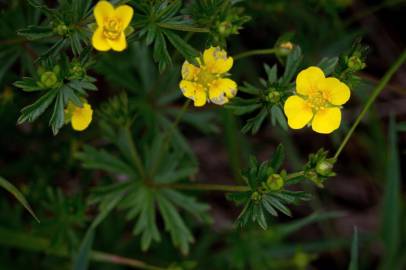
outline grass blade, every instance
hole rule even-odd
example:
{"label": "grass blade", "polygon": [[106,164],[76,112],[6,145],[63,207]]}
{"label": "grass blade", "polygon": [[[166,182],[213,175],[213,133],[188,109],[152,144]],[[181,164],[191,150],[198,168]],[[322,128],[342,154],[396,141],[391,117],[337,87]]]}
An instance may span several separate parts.
{"label": "grass blade", "polygon": [[12,184],[2,177],[0,175],[0,187],[2,187],[13,195],[24,207],[34,218],[39,224],[40,220],[37,217],[29,204],[22,193]]}

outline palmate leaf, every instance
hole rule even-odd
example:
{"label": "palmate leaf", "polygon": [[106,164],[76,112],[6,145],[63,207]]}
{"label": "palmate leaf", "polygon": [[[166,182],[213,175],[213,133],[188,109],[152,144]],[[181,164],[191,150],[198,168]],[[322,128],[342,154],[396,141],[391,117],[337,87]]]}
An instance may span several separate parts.
{"label": "palmate leaf", "polygon": [[134,19],[134,27],[142,29],[137,33],[140,37],[144,38],[147,45],[153,44],[153,57],[156,63],[158,62],[159,69],[161,72],[167,67],[172,64],[172,54],[169,53],[168,48],[167,41],[183,56],[187,59],[193,62],[198,53],[195,49],[176,33],[172,30],[177,30],[191,32],[207,32],[207,30],[191,26],[190,22],[177,15],[182,5],[182,2],[178,0],[172,1],[167,1],[167,0],[154,3],[148,3],[144,1],[134,0],[132,2],[141,14]]}

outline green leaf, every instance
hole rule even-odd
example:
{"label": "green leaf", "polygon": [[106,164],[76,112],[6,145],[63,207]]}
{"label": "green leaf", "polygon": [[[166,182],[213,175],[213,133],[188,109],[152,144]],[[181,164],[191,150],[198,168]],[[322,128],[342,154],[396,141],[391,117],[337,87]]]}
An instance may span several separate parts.
{"label": "green leaf", "polygon": [[285,153],[284,146],[281,144],[279,144],[276,149],[272,155],[270,166],[276,171],[278,171],[282,165],[285,158]]}
{"label": "green leaf", "polygon": [[203,28],[187,24],[175,22],[161,22],[156,24],[160,27],[169,29],[174,30],[190,32],[205,33],[211,32],[210,31],[210,30],[206,28]]}
{"label": "green leaf", "polygon": [[194,241],[192,234],[186,226],[176,209],[170,202],[168,199],[162,196],[157,196],[157,202],[165,224],[165,229],[170,232],[172,240],[175,246],[179,247],[183,254],[187,254],[189,251],[189,243]]}
{"label": "green leaf", "polygon": [[26,28],[22,29],[20,29],[17,33],[22,36],[23,36],[29,40],[35,40],[44,38],[49,37],[53,35],[52,27],[48,26],[38,26],[32,25]]}
{"label": "green leaf", "polygon": [[264,106],[259,113],[254,117],[249,119],[242,129],[242,133],[246,133],[250,131],[251,129],[251,134],[253,134],[257,133],[262,124],[266,118],[268,114],[268,112],[266,108]]}
{"label": "green leaf", "polygon": [[401,220],[401,191],[400,180],[401,182],[399,156],[397,142],[396,125],[393,114],[391,115],[389,125],[389,131],[388,138],[389,136],[386,172],[386,182],[383,200],[383,205],[381,222],[382,228],[382,237],[385,248],[385,256],[382,265],[383,265],[382,269],[395,269],[396,255],[397,257],[400,245],[400,236],[401,230],[400,226]]}
{"label": "green leaf", "polygon": [[22,80],[14,82],[13,84],[14,86],[22,89],[23,91],[28,92],[39,91],[44,89],[38,85],[36,80],[35,80],[32,78],[28,77],[24,77]]}
{"label": "green leaf", "polygon": [[49,123],[51,125],[53,133],[56,136],[59,131],[59,130],[64,124],[64,96],[63,92],[59,92],[56,98],[56,101],[54,105],[54,109]]}
{"label": "green leaf", "polygon": [[4,188],[4,189],[12,194],[23,206],[35,219],[38,222],[40,222],[29,204],[22,193],[12,184],[2,177],[0,175],[0,187]]}
{"label": "green leaf", "polygon": [[284,130],[288,130],[288,127],[286,118],[282,110],[278,105],[275,105],[271,107],[272,123],[274,126],[277,122]]}
{"label": "green leaf", "polygon": [[276,63],[271,69],[267,64],[264,64],[265,72],[266,70],[267,78],[268,82],[272,84],[272,83],[276,82],[277,78],[277,67]]}
{"label": "green leaf", "polygon": [[330,75],[333,71],[334,73],[335,68],[337,65],[339,58],[337,57],[329,58],[325,57],[319,62],[317,66],[319,66],[323,71],[325,75],[326,76]]}
{"label": "green leaf", "polygon": [[88,269],[89,261],[95,233],[93,229],[90,229],[86,234],[81,244],[78,254],[75,256],[73,269],[76,270],[86,270]]}
{"label": "green leaf", "polygon": [[172,62],[168,52],[166,42],[164,36],[162,32],[157,32],[157,34],[154,45],[153,56],[155,61],[159,63],[159,69],[161,73],[167,66],[171,65]]}
{"label": "green leaf", "polygon": [[350,264],[348,270],[357,270],[359,269],[358,264],[358,231],[356,227],[355,226],[353,237],[351,249],[351,259]]}
{"label": "green leaf", "polygon": [[30,105],[25,107],[21,110],[21,114],[17,121],[19,125],[20,124],[23,123],[27,121],[32,122],[38,118],[49,106],[52,103],[56,96],[59,89],[52,89],[42,96],[34,103]]}
{"label": "green leaf", "polygon": [[181,38],[176,34],[171,31],[165,30],[163,32],[168,39],[171,44],[177,49],[179,53],[183,56],[190,62],[195,62],[195,58],[198,56],[198,52]]}
{"label": "green leaf", "polygon": [[135,173],[133,169],[126,163],[114,156],[104,150],[96,150],[95,148],[85,145],[82,152],[76,154],[76,157],[82,161],[83,167],[90,169],[98,169],[106,171],[113,173],[119,173],[129,175],[134,175]]}
{"label": "green leaf", "polygon": [[301,50],[299,46],[296,46],[291,52],[288,56],[287,59],[285,70],[283,75],[280,79],[280,83],[283,85],[287,85],[293,78],[297,71],[301,63],[302,59],[302,55]]}
{"label": "green leaf", "polygon": [[290,210],[276,198],[269,195],[264,195],[263,198],[267,201],[275,208],[286,215],[291,217],[292,215]]}

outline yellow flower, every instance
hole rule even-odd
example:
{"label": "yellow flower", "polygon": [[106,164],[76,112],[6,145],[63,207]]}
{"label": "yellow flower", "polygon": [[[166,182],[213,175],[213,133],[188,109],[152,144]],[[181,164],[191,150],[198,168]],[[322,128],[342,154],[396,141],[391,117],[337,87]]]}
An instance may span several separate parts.
{"label": "yellow flower", "polygon": [[341,118],[340,106],[346,103],[350,97],[350,89],[346,84],[333,77],[326,77],[320,68],[312,66],[300,72],[296,79],[296,95],[290,96],[286,101],[284,107],[284,111],[288,119],[289,126],[293,129],[298,129],[302,128],[307,124],[311,124],[313,130],[319,133],[327,134],[332,132],[340,126]]}
{"label": "yellow flower", "polygon": [[184,96],[190,99],[194,100],[194,107],[204,106],[208,100],[219,105],[223,105],[236,95],[237,91],[237,85],[233,80],[226,78],[227,73],[231,68],[233,64],[233,57],[227,57],[227,53],[218,47],[211,47],[203,52],[203,58],[197,58],[198,66],[193,65],[187,61],[185,61],[182,67],[182,79],[179,85]]}
{"label": "yellow flower", "polygon": [[92,37],[92,44],[94,48],[100,51],[107,51],[111,49],[118,51],[123,51],[127,47],[127,43],[124,31],[128,26],[131,21],[133,14],[133,10],[131,6],[125,5],[120,6],[115,9],[109,2],[105,1],[99,1],[94,9],[94,14],[97,24],[97,28]]}
{"label": "yellow flower", "polygon": [[79,107],[74,104],[71,102],[69,102],[65,111],[65,112],[69,122],[70,120],[73,129],[77,131],[82,131],[86,129],[88,127],[92,120],[93,111],[91,107],[88,103],[84,102],[83,103],[83,107]]}

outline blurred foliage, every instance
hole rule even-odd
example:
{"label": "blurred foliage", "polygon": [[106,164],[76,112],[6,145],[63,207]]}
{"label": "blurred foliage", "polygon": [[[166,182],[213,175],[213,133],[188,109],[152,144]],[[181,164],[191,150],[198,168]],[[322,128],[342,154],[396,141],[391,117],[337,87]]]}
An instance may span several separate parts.
{"label": "blurred foliage", "polygon": [[[0,2],[0,119],[0,184],[2,188],[0,202],[0,269],[11,269],[127,269],[132,268],[161,270],[214,269],[374,269],[404,269],[406,249],[405,212],[402,188],[400,146],[405,124],[390,119],[386,146],[382,122],[375,109],[349,152],[339,160],[331,157],[325,149],[335,149],[354,118],[344,115],[343,128],[330,138],[314,137],[302,131],[303,138],[289,132],[282,106],[295,89],[295,78],[299,71],[310,65],[319,66],[326,75],[337,77],[351,87],[354,98],[348,114],[356,115],[357,107],[369,97],[372,86],[365,78],[371,71],[367,56],[371,51],[358,36],[369,36],[355,22],[364,15],[352,12],[358,8],[356,1],[324,1],[154,0],[112,0],[113,5],[127,4],[134,8],[134,17],[126,34],[128,49],[123,52],[100,53],[92,49],[90,40],[95,27],[93,8],[97,1],[85,0],[13,0]],[[185,59],[194,64],[199,53],[209,46],[223,46],[234,57],[233,80],[240,82],[238,95],[223,108],[209,106],[204,109],[190,109],[178,87],[181,65]],[[331,210],[347,206],[328,185],[330,178],[337,185],[353,185],[346,178],[355,173],[363,162],[373,164],[371,171],[361,171],[360,179],[378,178],[386,174],[385,181],[364,181],[383,192],[372,206],[381,205],[380,229],[355,229],[352,240],[333,226],[345,222],[351,228],[356,225],[350,214]],[[66,127],[65,107],[71,102],[80,107],[85,100],[91,102],[95,111],[92,124],[86,132],[76,133]],[[398,1],[384,1],[375,8],[397,7]],[[378,260],[370,251],[378,244],[383,246]],[[227,192],[226,197],[214,192]]]}

